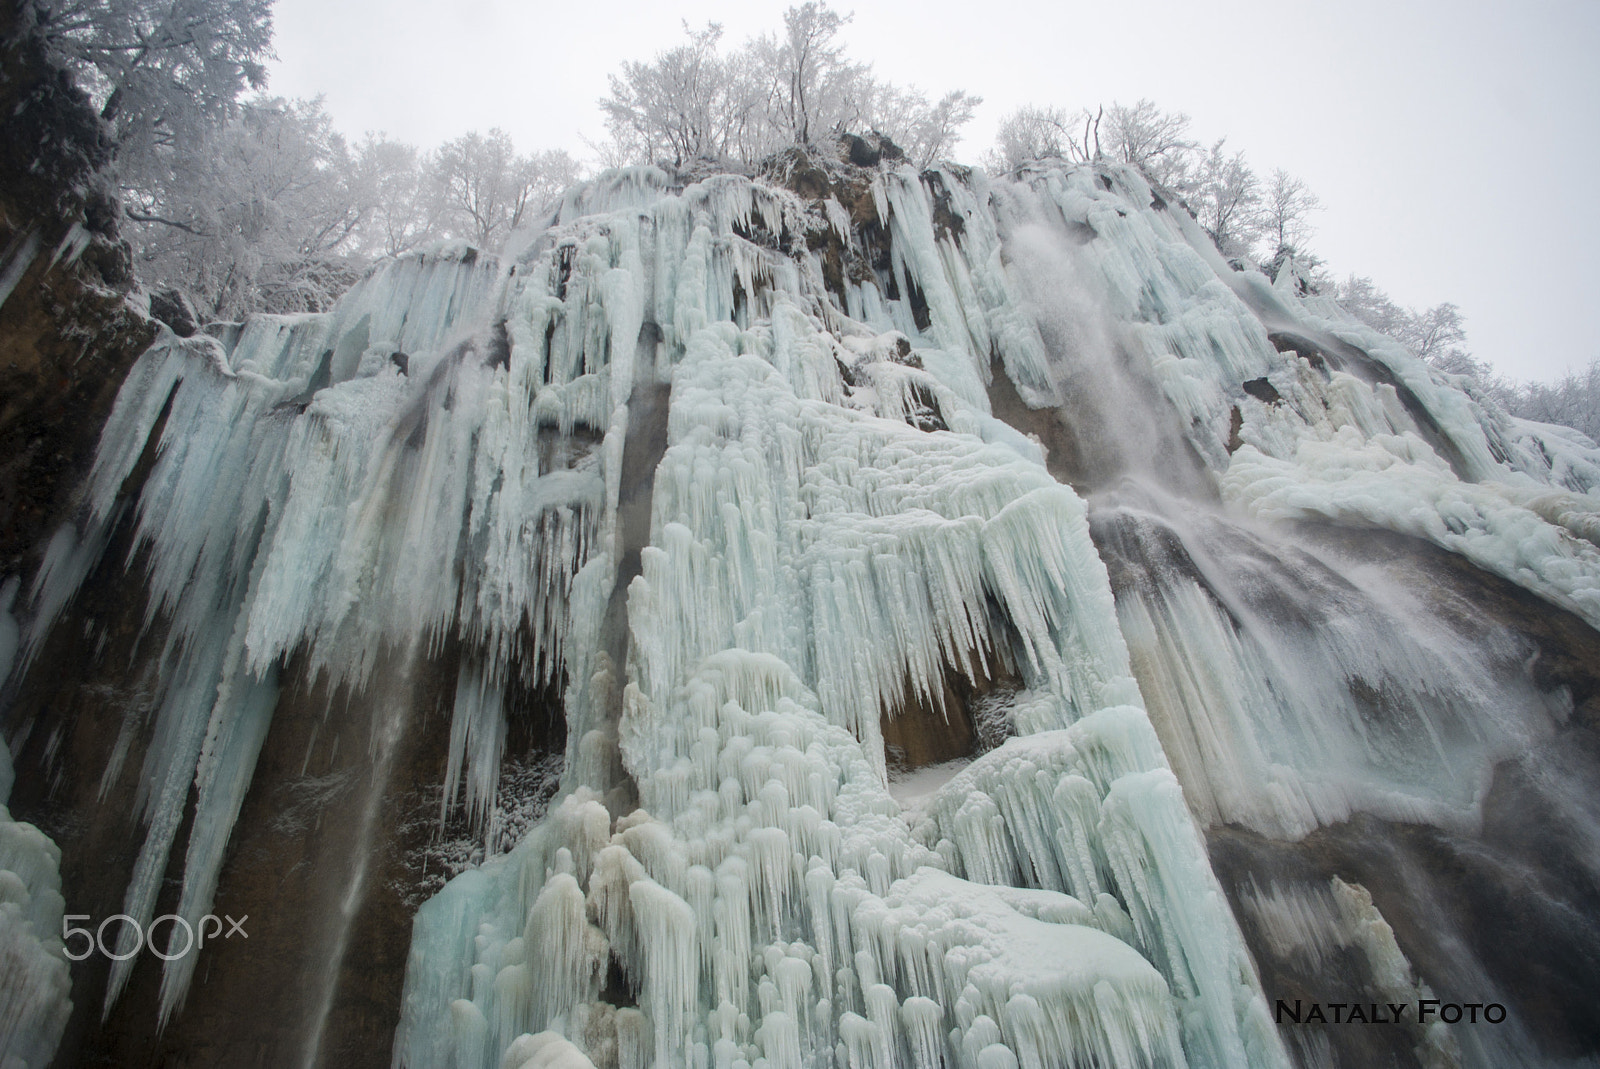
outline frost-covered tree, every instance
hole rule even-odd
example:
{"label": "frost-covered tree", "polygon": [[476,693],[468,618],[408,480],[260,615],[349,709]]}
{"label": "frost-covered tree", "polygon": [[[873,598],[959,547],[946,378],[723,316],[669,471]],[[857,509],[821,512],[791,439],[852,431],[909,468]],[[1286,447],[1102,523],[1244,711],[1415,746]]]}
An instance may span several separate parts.
{"label": "frost-covered tree", "polygon": [[558,193],[578,177],[578,166],[565,151],[543,152],[519,157],[508,133],[492,128],[487,135],[471,132],[442,145],[429,164],[430,179],[438,201],[438,230],[450,236],[462,237],[486,247],[497,245],[528,218],[528,213]]}
{"label": "frost-covered tree", "polygon": [[1199,221],[1223,255],[1231,258],[1248,257],[1257,235],[1258,218],[1257,211],[1261,198],[1259,180],[1247,164],[1242,151],[1228,154],[1224,151],[1225,139],[1218,139],[1198,165],[1188,203]]}
{"label": "frost-covered tree", "polygon": [[1376,330],[1397,338],[1405,330],[1405,321],[1410,313],[1396,303],[1368,277],[1351,274],[1337,285],[1334,295],[1344,309]]}
{"label": "frost-covered tree", "polygon": [[1187,135],[1190,118],[1182,113],[1164,112],[1150,100],[1142,98],[1132,106],[1114,102],[1105,112],[1103,152],[1122,162],[1133,164],[1162,185],[1179,186],[1189,169],[1197,146]]}
{"label": "frost-covered tree", "polygon": [[1186,136],[1190,120],[1186,114],[1162,111],[1149,99],[1142,99],[1132,106],[1114,102],[1107,108],[1069,112],[1060,108],[1025,105],[1001,121],[994,151],[987,159],[988,167],[999,172],[1014,171],[1023,161],[1055,159],[1085,162],[1100,158],[1132,164],[1163,185],[1182,186],[1193,162],[1196,144]]}
{"label": "frost-covered tree", "polygon": [[351,189],[370,209],[358,231],[358,252],[367,257],[396,256],[413,249],[437,233],[442,206],[423,173],[423,158],[415,147],[380,134],[368,133],[351,155]]}
{"label": "frost-covered tree", "polygon": [[258,99],[246,102],[235,118],[196,142],[175,147],[159,180],[125,195],[139,275],[148,287],[172,286],[186,293],[203,319],[229,319],[257,310],[284,312],[326,308],[375,257],[398,255],[437,239],[461,238],[492,249],[580,175],[577,165],[564,151],[519,154],[504,131],[464,134],[429,154],[380,135],[368,135],[353,151],[333,129],[321,101]]}
{"label": "frost-covered tree", "polygon": [[1455,303],[1445,302],[1424,311],[1410,314],[1405,340],[1418,357],[1431,361],[1446,370],[1467,370],[1462,358],[1470,359],[1463,348],[1466,338],[1463,317]]}
{"label": "frost-covered tree", "polygon": [[1056,159],[1083,162],[1090,158],[1087,141],[1077,139],[1077,129],[1088,118],[1085,112],[1070,113],[1060,108],[1025,105],[1003,118],[998,128],[995,147],[985,161],[990,170],[1001,173],[1014,171],[1026,161]]}
{"label": "frost-covered tree", "polygon": [[1352,275],[1334,288],[1334,295],[1344,309],[1370,326],[1404,344],[1417,356],[1447,372],[1485,378],[1489,373],[1488,366],[1473,358],[1466,348],[1465,318],[1454,303],[1443,302],[1429,309],[1417,310],[1400,306],[1368,278]]}
{"label": "frost-covered tree", "polygon": [[787,142],[805,145],[822,136],[840,132],[862,119],[870,67],[847,60],[839,32],[852,16],[841,15],[819,0],[807,0],[805,4],[785,10],[783,36],[760,39],[758,51],[764,55],[770,86],[770,112]]}
{"label": "frost-covered tree", "polygon": [[900,88],[873,78],[869,65],[849,59],[840,35],[849,18],[813,0],[784,12],[784,32],[756,37],[727,55],[718,52],[722,27],[712,23],[699,32],[685,28],[689,40],[644,62],[628,62],[610,81],[611,93],[600,101],[611,140],[596,149],[605,165],[663,161],[679,167],[696,160],[737,161],[748,165],[788,145],[827,141],[844,132],[878,131],[900,144],[912,161],[924,167],[949,153],[981,99],[963,91],[950,92],[933,101],[914,87]]}
{"label": "frost-covered tree", "polygon": [[772,85],[767,58],[754,40],[722,58],[723,91],[716,110],[716,123],[721,133],[716,158],[754,162],[783,146],[786,142],[771,114]]}
{"label": "frost-covered tree", "polygon": [[716,47],[722,33],[721,25],[709,22],[704,30],[694,31],[684,25],[689,42],[658,53],[651,62],[624,62],[621,74],[609,76],[611,95],[601,100],[609,132],[624,157],[650,160],[665,158],[678,165],[697,158],[720,158],[725,155],[736,125],[735,114],[744,95],[735,91],[732,66],[718,56]]}
{"label": "frost-covered tree", "polygon": [[334,132],[320,99],[309,101],[257,100],[245,104],[235,118],[200,139],[175,146],[160,180],[128,194],[126,207],[139,275],[149,285],[173,285],[187,294],[205,319],[229,319],[256,310],[288,312],[323,309],[349,285],[360,265],[350,255],[371,205],[352,182],[349,152],[342,138]]}
{"label": "frost-covered tree", "polygon": [[157,167],[157,154],[196,140],[228,118],[245,87],[262,88],[266,82],[265,60],[271,58],[271,0],[23,0],[23,16],[35,27],[56,59],[64,64],[100,106],[102,118],[112,127],[119,168],[126,179],[138,183]]}
{"label": "frost-covered tree", "polygon": [[924,169],[949,156],[960,136],[960,128],[971,121],[975,108],[982,102],[981,98],[962,91],[952,91],[932,103],[916,88],[902,89],[887,85],[873,85],[870,95],[871,105],[864,117],[866,127],[881,131],[893,131],[892,138],[916,167]]}
{"label": "frost-covered tree", "polygon": [[1580,372],[1569,371],[1553,383],[1532,383],[1500,390],[1500,400],[1513,414],[1536,421],[1562,424],[1577,429],[1593,441],[1600,443],[1600,357],[1596,357]]}
{"label": "frost-covered tree", "polygon": [[1280,168],[1275,170],[1262,198],[1260,228],[1275,257],[1287,250],[1297,250],[1311,234],[1309,214],[1322,208],[1319,198],[1299,179]]}

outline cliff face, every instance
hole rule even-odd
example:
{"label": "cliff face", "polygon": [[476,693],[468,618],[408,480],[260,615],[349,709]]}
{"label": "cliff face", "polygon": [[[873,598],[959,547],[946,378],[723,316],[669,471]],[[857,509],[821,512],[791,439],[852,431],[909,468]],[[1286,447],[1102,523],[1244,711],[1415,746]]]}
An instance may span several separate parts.
{"label": "cliff face", "polygon": [[[94,108],[65,72],[49,63],[39,41],[25,30],[19,4],[7,2],[0,11],[0,115],[5,116],[0,144],[0,662],[8,675],[16,649],[15,605],[22,582],[34,574],[49,535],[70,518],[104,423],[130,366],[158,333],[155,324],[125,300],[134,286],[128,248],[117,236],[118,202],[105,174],[113,152]],[[65,902],[60,892],[60,849],[34,825],[14,821],[0,804],[0,877],[8,886],[0,916],[0,1060],[33,1066],[48,1064],[68,1022],[70,977],[62,935]],[[72,671],[84,680],[91,671],[82,641],[68,640]],[[0,800],[15,804],[10,757],[0,763]],[[7,705],[16,690],[0,686]]]}
{"label": "cliff face", "polygon": [[133,287],[129,250],[117,236],[118,203],[103,174],[111,161],[111,145],[92,105],[64,70],[49,64],[37,39],[23,30],[18,4],[8,1],[0,12],[0,114],[6,115],[5,136],[0,139],[0,575],[19,575],[42,538],[63,518],[88,466],[99,432],[129,366],[156,335],[156,325],[124,300]]}
{"label": "cliff face", "polygon": [[[559,1032],[563,1065],[998,1069],[1066,1065],[1502,1064],[1596,1054],[1585,1000],[1600,947],[1593,843],[1600,599],[1600,453],[1558,430],[1509,419],[1327,304],[1230,269],[1191,220],[1130,168],[1089,166],[994,180],[959,170],[833,165],[791,153],[763,177],[618,171],[571,192],[549,225],[497,258],[461,246],[380,265],[322,316],[258,316],[218,338],[162,336],[126,377],[73,524],[51,543],[6,715],[19,765],[15,808],[63,841],[67,901],[90,916],[249,915],[250,938],[174,959],[95,957],[77,967],[66,1061],[497,1067],[535,1056],[520,1033]],[[1400,1028],[1275,1027],[1278,1000],[1408,1004]],[[1505,1006],[1505,1022],[1419,1027],[1418,1004],[1432,997]],[[1542,952],[1512,955],[1497,932],[1517,932]]]}

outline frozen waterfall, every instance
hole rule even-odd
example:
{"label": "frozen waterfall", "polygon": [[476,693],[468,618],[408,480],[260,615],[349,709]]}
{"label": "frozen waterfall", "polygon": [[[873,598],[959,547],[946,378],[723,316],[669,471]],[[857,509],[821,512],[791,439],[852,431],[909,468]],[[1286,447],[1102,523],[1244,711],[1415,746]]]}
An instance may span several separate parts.
{"label": "frozen waterfall", "polygon": [[[132,371],[104,432],[82,507],[8,611],[9,730],[31,814],[102,807],[79,851],[106,850],[100,869],[67,849],[59,891],[78,914],[251,916],[253,944],[86,965],[74,991],[73,1051],[117,1051],[148,1033],[171,1051],[202,1049],[249,998],[266,1007],[248,1042],[273,1064],[731,1069],[1020,1069],[1349,1065],[1367,1040],[1274,1025],[1276,999],[1476,998],[1513,1007],[1509,1024],[1396,1028],[1392,1048],[1422,1064],[1553,1063],[1582,1052],[1581,1006],[1536,1011],[1546,994],[1470,930],[1515,902],[1519,806],[1547,818],[1528,931],[1586,954],[1600,935],[1581,910],[1600,886],[1591,692],[1600,623],[1600,451],[1569,433],[1512,419],[1323,300],[1226,265],[1190,217],[1131,168],[1094,165],[993,180],[961,169],[861,169],[791,154],[759,178],[619,170],[581,186],[499,256],[455,246],[378,265],[326,315],[256,316],[186,340],[165,334]],[[35,891],[0,891],[0,953],[28,963],[31,1026],[0,1022],[0,1043],[20,1052],[66,1020],[53,861],[42,834],[1,823]],[[1449,913],[1455,857],[1470,856],[1475,912]],[[110,695],[73,725],[60,714],[95,686]]]}

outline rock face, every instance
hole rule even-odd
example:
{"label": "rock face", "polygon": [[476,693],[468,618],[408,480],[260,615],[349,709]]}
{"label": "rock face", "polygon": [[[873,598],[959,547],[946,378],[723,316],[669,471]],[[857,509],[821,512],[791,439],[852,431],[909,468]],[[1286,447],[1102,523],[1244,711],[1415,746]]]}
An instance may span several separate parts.
{"label": "rock face", "polygon": [[[118,204],[104,176],[111,150],[97,115],[66,73],[47,62],[38,41],[22,29],[21,4],[0,8],[0,115],[6,116],[0,144],[0,675],[10,675],[17,651],[18,628],[12,615],[22,580],[35,571],[46,540],[71,514],[102,427],[127,370],[156,334],[156,327],[124,300],[133,285],[127,247],[116,239]],[[48,1064],[68,1022],[70,977],[62,938],[64,905],[60,889],[60,850],[31,824],[18,822],[0,805],[0,1041],[0,1062],[38,1067]],[[10,755],[0,743],[0,801],[12,794],[13,779]],[[16,690],[0,684],[0,700],[9,703]],[[83,671],[82,657],[72,662],[72,671]]]}
{"label": "rock face", "polygon": [[[224,336],[162,334],[126,377],[73,521],[54,538],[25,617],[5,725],[17,746],[16,810],[58,838],[72,913],[249,917],[250,938],[169,961],[150,955],[78,965],[62,1063],[494,1066],[545,1057],[605,1067],[1251,1066],[1556,1062],[1598,1053],[1586,996],[1600,949],[1593,844],[1600,607],[1600,451],[1558,429],[1509,420],[1325,302],[1228,267],[1194,224],[1127,167],[1044,170],[1001,181],[950,168],[920,174],[850,143],[842,162],[790,152],[757,177],[617,171],[571,192],[546,228],[498,257],[459,246],[380,265],[323,316],[257,316]],[[1276,1000],[1409,1004],[1400,1027],[1273,1024]],[[1504,1022],[1418,1023],[1419,1002],[1503,1005]],[[1542,948],[1516,955],[1497,931]]]}
{"label": "rock face", "polygon": [[37,39],[20,29],[20,5],[7,3],[0,15],[0,113],[7,117],[0,149],[0,575],[19,576],[39,544],[63,518],[86,471],[100,430],[128,368],[155,336],[156,326],[125,300],[133,286],[128,247],[117,238],[118,201],[103,175],[111,159],[111,146],[94,109],[66,72],[48,63]]}

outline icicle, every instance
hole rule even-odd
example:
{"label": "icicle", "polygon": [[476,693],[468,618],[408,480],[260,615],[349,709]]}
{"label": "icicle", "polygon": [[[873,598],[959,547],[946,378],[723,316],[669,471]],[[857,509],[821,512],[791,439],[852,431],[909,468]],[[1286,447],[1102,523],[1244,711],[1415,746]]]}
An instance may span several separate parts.
{"label": "icicle", "polygon": [[639,931],[644,973],[641,996],[649,1006],[649,1013],[654,1025],[654,1046],[660,1058],[680,1048],[691,1027],[692,1013],[698,1004],[698,971],[694,912],[681,898],[650,879],[638,879],[630,885],[628,895]]}

